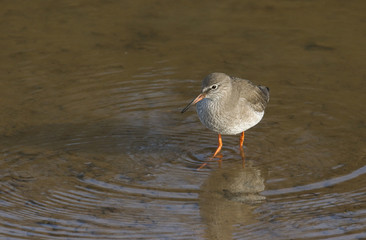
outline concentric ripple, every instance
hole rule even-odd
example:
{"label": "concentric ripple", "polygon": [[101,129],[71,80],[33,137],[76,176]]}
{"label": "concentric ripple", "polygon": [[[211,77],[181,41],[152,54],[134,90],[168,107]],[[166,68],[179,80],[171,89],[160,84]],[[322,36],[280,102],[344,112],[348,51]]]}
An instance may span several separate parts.
{"label": "concentric ripple", "polygon": [[[197,1],[193,3],[174,1],[33,1],[3,1],[0,10],[1,44],[0,63],[0,239],[303,239],[366,239],[366,141],[364,50],[364,12],[361,1],[350,4],[322,1]],[[217,146],[217,134],[206,129],[199,121],[194,106],[182,115],[181,109],[199,93],[202,78],[210,72],[225,72],[230,75],[247,78],[271,88],[271,98],[263,120],[255,127],[246,132],[244,146],[245,162],[241,157],[238,136],[223,136],[223,149],[216,159],[210,159]],[[207,163],[204,168],[196,170],[203,163]]]}
{"label": "concentric ripple", "polygon": [[[284,133],[283,129],[291,125],[284,113],[279,117],[265,118],[257,128],[247,132],[244,149],[246,159],[244,165],[240,156],[237,136],[224,136],[224,146],[220,158],[209,159],[216,147],[217,135],[205,130],[192,110],[183,115],[178,111],[191,97],[177,98],[177,86],[185,83],[177,83],[170,68],[156,69],[140,69],[142,73],[119,83],[112,79],[104,82],[101,89],[95,80],[83,81],[76,87],[64,88],[65,114],[82,109],[91,115],[100,114],[87,121],[59,122],[32,126],[2,139],[1,166],[1,189],[2,193],[0,214],[2,221],[0,231],[5,238],[90,239],[177,239],[212,238],[227,239],[235,234],[235,238],[263,239],[282,238],[339,238],[344,235],[362,237],[365,221],[365,166],[361,165],[362,159],[361,142],[341,147],[332,133],[344,127],[339,124],[340,119],[337,114],[325,111]],[[279,113],[288,112],[287,107],[280,104],[274,96],[272,103]],[[319,130],[319,122],[331,118],[330,128]],[[306,120],[308,112],[299,110],[298,117]],[[95,97],[89,99],[78,96],[84,92]],[[201,171],[196,170],[203,162],[209,163]],[[102,115],[107,112],[115,113],[114,118]],[[350,139],[358,140],[360,135],[354,135]],[[298,228],[305,230],[302,234],[298,234]],[[70,108],[75,101],[81,102]],[[349,161],[342,161],[346,155]],[[346,108],[341,103],[338,108]]]}

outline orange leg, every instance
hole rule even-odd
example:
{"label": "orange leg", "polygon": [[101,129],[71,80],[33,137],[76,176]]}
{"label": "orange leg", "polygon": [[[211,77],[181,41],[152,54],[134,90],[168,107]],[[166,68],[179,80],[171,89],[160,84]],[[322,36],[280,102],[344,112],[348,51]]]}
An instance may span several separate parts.
{"label": "orange leg", "polygon": [[240,153],[242,160],[242,165],[244,169],[245,166],[245,156],[243,148],[244,138],[244,132],[242,132],[240,138]]}
{"label": "orange leg", "polygon": [[219,153],[223,145],[222,142],[221,134],[218,134],[218,146],[213,156],[211,157],[213,158]]}
{"label": "orange leg", "polygon": [[[211,159],[215,158],[218,153],[220,152],[223,145],[222,142],[221,134],[218,134],[218,146],[214,154],[211,158]],[[206,166],[207,164],[207,162],[205,162],[196,170],[199,170]],[[221,155],[220,159],[220,161],[222,157]],[[220,163],[219,163],[220,165],[222,164]]]}
{"label": "orange leg", "polygon": [[240,136],[240,148],[242,148],[244,141],[244,132],[242,132]]}

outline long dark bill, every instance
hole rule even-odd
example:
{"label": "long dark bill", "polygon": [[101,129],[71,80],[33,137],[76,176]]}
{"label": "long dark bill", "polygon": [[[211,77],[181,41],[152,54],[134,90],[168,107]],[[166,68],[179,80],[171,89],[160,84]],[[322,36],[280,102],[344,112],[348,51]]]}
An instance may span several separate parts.
{"label": "long dark bill", "polygon": [[203,93],[200,94],[185,107],[181,112],[182,113],[183,113],[188,110],[191,106],[192,105],[193,105],[205,98],[205,94]]}

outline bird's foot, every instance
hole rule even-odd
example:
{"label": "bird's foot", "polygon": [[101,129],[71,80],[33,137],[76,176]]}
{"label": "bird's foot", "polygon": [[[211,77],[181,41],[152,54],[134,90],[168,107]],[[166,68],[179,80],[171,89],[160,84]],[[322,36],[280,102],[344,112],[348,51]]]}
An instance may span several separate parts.
{"label": "bird's foot", "polygon": [[[200,165],[201,166],[197,168],[198,171],[202,169],[207,165],[208,165],[209,162],[217,161],[219,165],[219,168],[221,168],[222,159],[223,155],[221,154],[217,154],[211,157],[203,163]],[[215,158],[220,158],[217,160],[213,159]]]}

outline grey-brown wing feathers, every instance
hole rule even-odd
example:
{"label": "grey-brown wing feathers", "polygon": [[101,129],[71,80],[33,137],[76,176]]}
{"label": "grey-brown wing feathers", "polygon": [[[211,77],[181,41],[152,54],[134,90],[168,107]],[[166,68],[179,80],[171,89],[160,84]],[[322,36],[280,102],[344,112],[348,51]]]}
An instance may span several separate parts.
{"label": "grey-brown wing feathers", "polygon": [[264,86],[258,86],[264,94],[264,95],[266,102],[269,102],[270,96],[270,92],[269,94],[270,89],[268,87]]}
{"label": "grey-brown wing feathers", "polygon": [[250,81],[249,80],[241,79],[236,78],[235,80],[240,81],[245,81],[245,84],[239,84],[240,87],[241,85],[240,94],[240,98],[245,98],[251,105],[254,110],[260,112],[264,111],[269,100],[269,88],[264,86],[258,86],[254,84]]}

